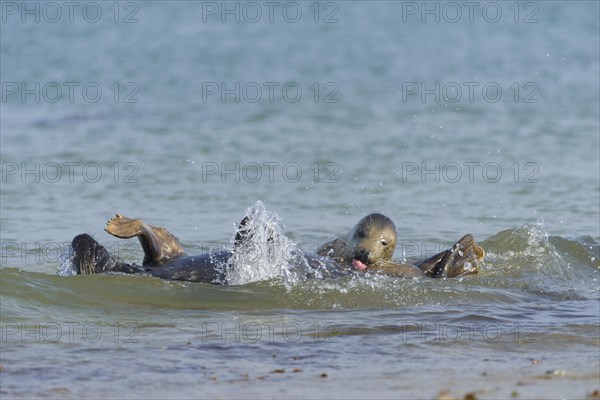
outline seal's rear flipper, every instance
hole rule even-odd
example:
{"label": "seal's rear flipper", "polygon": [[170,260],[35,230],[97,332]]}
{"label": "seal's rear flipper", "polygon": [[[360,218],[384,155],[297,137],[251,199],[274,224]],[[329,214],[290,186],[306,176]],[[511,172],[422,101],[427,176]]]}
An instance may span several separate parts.
{"label": "seal's rear flipper", "polygon": [[429,258],[417,264],[417,267],[423,271],[425,275],[432,278],[436,278],[445,277],[445,273],[451,263],[452,259],[452,253],[450,250],[446,250]]}
{"label": "seal's rear flipper", "polygon": [[73,251],[73,264],[78,275],[83,275],[94,274],[109,271],[118,270],[122,263],[119,262],[110,255],[106,249],[102,246],[88,234],[80,234],[73,239],[71,244]]}
{"label": "seal's rear flipper", "polygon": [[130,238],[137,237],[144,251],[144,256],[143,265],[154,263],[160,263],[169,259],[185,255],[182,245],[176,237],[164,228],[148,225],[139,219],[131,219],[116,213],[115,217],[109,220],[105,229],[106,232],[118,238]]}
{"label": "seal's rear flipper", "polygon": [[456,243],[452,248],[423,261],[417,265],[426,275],[434,278],[455,277],[473,274],[477,274],[479,266],[483,260],[485,253],[483,249],[476,245],[472,235],[467,234]]}

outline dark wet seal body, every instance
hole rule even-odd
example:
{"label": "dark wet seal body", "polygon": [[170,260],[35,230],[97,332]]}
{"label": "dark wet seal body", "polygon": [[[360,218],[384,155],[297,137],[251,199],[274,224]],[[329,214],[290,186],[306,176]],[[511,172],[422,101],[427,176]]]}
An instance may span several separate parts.
{"label": "dark wet seal body", "polygon": [[131,274],[143,274],[171,280],[211,283],[225,283],[225,265],[233,253],[229,251],[224,251],[202,254],[195,256],[188,256],[184,254],[170,259],[150,262],[141,266],[120,261],[109,254],[107,250],[88,234],[80,234],[73,239],[72,244],[74,255],[73,261],[77,274],[86,275],[107,272],[117,272]]}
{"label": "dark wet seal body", "polygon": [[[151,226],[138,219],[130,219],[118,214],[107,222],[106,231],[110,234],[119,238],[130,238],[137,237],[144,251],[144,257],[142,266],[126,263],[116,259],[102,246],[88,234],[82,234],[75,237],[72,242],[74,253],[73,261],[77,274],[83,275],[106,272],[140,273],[171,280],[175,280],[222,284],[226,283],[225,267],[233,253],[232,251],[220,251],[191,256],[186,254],[178,239],[164,228]],[[234,241],[234,248],[247,238],[249,233],[244,227],[248,220],[244,218],[241,222]]]}
{"label": "dark wet seal body", "polygon": [[[396,227],[392,220],[381,214],[370,214],[358,222],[349,233],[321,246],[315,254],[304,254],[304,262],[309,265],[305,275],[310,278],[334,278],[355,274],[358,270],[402,277],[453,277],[477,273],[477,268],[484,256],[483,250],[475,244],[472,235],[466,235],[451,248],[415,265],[395,262],[391,259],[397,242]],[[248,216],[241,221],[234,240],[233,251],[221,251],[191,256],[186,254],[179,240],[164,228],[151,226],[138,219],[130,219],[118,214],[107,222],[106,232],[119,238],[138,238],[144,251],[144,257],[142,266],[123,262],[110,255],[108,251],[88,234],[77,235],[72,242],[74,252],[73,261],[77,274],[83,275],[107,272],[118,272],[132,274],[145,274],[165,279],[220,284],[227,284],[226,269],[231,257],[254,234],[247,228]],[[268,235],[267,242],[273,242],[272,235]],[[301,268],[305,265],[292,265]]]}

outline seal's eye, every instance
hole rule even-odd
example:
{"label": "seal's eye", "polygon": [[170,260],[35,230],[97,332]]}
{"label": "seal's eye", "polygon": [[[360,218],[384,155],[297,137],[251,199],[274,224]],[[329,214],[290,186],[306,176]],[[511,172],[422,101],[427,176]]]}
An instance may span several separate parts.
{"label": "seal's eye", "polygon": [[384,240],[382,240],[381,243],[383,246],[387,246],[388,243]]}

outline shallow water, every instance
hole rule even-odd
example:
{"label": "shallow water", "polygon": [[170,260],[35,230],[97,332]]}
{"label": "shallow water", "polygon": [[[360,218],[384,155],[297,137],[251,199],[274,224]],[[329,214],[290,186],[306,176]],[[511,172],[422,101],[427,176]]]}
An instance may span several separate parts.
{"label": "shallow water", "polygon": [[[492,24],[476,13],[473,22],[463,19],[455,23],[403,14],[413,2],[320,2],[319,22],[315,24],[313,2],[297,2],[304,15],[296,24],[283,20],[236,23],[203,13],[209,2],[121,2],[118,24],[111,3],[100,3],[104,17],[92,24],[75,14],[75,22],[24,21],[3,8],[0,43],[3,90],[0,114],[2,177],[0,197],[1,248],[1,326],[0,392],[3,398],[60,397],[205,398],[410,398],[461,397],[472,391],[480,398],[585,398],[599,387],[600,160],[599,7],[597,2],[520,2],[517,24],[512,2],[500,2],[502,20]],[[285,226],[285,238],[308,251],[351,228],[365,214],[381,211],[397,223],[399,238],[395,259],[420,259],[444,249],[469,231],[488,252],[479,275],[459,279],[414,281],[375,276],[356,276],[333,280],[290,281],[279,264],[248,264],[236,286],[222,286],[168,281],[142,276],[105,275],[64,277],[55,275],[71,237],[86,231],[126,261],[142,261],[139,243],[112,238],[103,231],[104,222],[116,212],[170,229],[191,254],[229,247],[238,222],[259,199]],[[80,90],[53,103],[51,93],[8,95],[10,82],[30,88],[54,82],[98,83],[103,95],[95,104],[84,99]],[[231,88],[255,82],[264,89],[260,102],[217,96],[202,93],[213,81]],[[303,96],[293,104],[280,92],[269,102],[264,82],[297,83]],[[435,89],[436,82],[449,90],[441,95],[408,95],[405,90],[411,82]],[[495,103],[486,98],[479,88],[498,83],[504,95]],[[452,103],[453,82],[463,89],[461,100]],[[479,83],[472,102],[466,97],[468,85]],[[322,23],[333,10],[338,23]],[[134,10],[137,23],[122,23]],[[524,23],[534,10],[535,23]]]}

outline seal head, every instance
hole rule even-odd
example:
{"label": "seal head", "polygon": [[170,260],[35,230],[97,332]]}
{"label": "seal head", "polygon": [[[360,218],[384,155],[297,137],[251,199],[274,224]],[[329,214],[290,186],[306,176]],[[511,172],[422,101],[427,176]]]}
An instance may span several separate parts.
{"label": "seal head", "polygon": [[367,216],[359,221],[349,234],[348,241],[354,245],[352,264],[360,270],[362,270],[389,262],[392,256],[397,243],[397,238],[396,227],[393,221],[389,218],[381,214],[375,213]]}
{"label": "seal head", "polygon": [[345,264],[351,264],[355,267],[361,270],[390,261],[397,242],[397,236],[395,224],[390,218],[378,213],[374,213],[368,215],[363,218],[345,235],[323,245],[316,251],[318,255],[331,258],[340,263]]}

